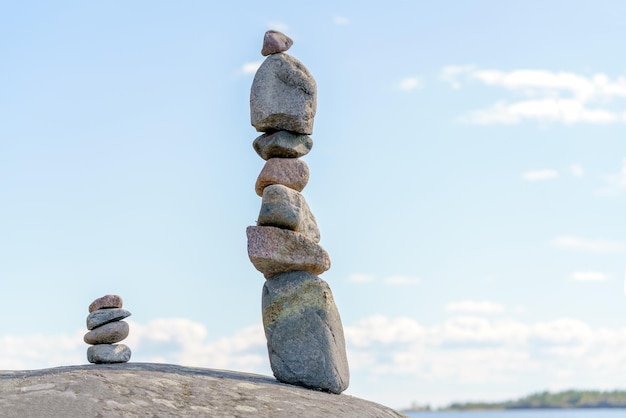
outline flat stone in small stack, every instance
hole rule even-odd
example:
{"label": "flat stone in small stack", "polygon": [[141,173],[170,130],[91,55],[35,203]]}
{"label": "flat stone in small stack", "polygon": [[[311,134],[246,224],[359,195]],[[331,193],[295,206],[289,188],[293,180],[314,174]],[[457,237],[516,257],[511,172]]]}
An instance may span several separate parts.
{"label": "flat stone in small stack", "polygon": [[117,295],[106,295],[93,301],[89,307],[89,314],[86,320],[87,329],[89,330],[84,337],[84,342],[91,345],[87,351],[87,357],[89,362],[98,364],[103,363],[123,363],[128,362],[131,356],[131,352],[130,348],[123,344],[114,344],[121,341],[127,337],[129,333],[129,328],[128,323],[122,320],[132,314],[129,311],[122,309],[123,301],[121,297]]}
{"label": "flat stone in small stack", "polygon": [[300,61],[284,53],[294,43],[285,35],[276,31],[267,31],[264,38],[262,55],[267,57],[255,75],[250,96],[251,122],[258,132],[265,132],[253,141],[254,150],[267,162],[256,180],[255,191],[262,199],[257,225],[247,227],[248,255],[255,268],[267,279],[263,288],[262,303],[263,321],[271,366],[275,377],[282,382],[338,393],[345,390],[349,383],[349,374],[342,323],[328,284],[317,276],[330,269],[330,259],[326,251],[319,245],[320,233],[316,220],[301,192],[309,181],[309,168],[300,158],[310,152],[314,143],[309,135],[313,132],[317,90],[314,78]]}

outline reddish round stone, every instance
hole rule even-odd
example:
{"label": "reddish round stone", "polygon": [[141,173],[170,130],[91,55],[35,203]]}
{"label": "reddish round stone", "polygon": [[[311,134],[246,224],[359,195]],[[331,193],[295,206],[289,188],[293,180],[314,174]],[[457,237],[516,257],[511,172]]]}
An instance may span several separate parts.
{"label": "reddish round stone", "polygon": [[95,300],[89,305],[89,313],[99,309],[114,308],[122,308],[123,304],[123,300],[121,296],[109,294]]}

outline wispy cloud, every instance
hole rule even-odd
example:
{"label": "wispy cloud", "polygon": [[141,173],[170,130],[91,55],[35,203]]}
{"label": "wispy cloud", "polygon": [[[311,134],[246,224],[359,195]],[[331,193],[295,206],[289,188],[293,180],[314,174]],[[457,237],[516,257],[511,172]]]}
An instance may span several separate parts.
{"label": "wispy cloud", "polygon": [[383,283],[390,285],[397,285],[401,286],[410,285],[415,285],[420,283],[420,279],[416,277],[408,276],[403,276],[399,275],[397,276],[393,276],[387,277],[383,279]]}
{"label": "wispy cloud", "polygon": [[606,175],[604,176],[605,186],[598,191],[599,195],[610,196],[617,196],[626,191],[626,158],[624,158],[622,164],[621,170],[616,174]]}
{"label": "wispy cloud", "polygon": [[572,164],[570,167],[570,171],[573,176],[575,177],[582,178],[584,175],[584,171],[583,167],[579,164]]}
{"label": "wispy cloud", "polygon": [[256,61],[252,62],[248,62],[243,64],[240,70],[242,74],[247,75],[255,74],[256,72],[263,62],[264,61]]}
{"label": "wispy cloud", "polygon": [[350,24],[350,20],[348,18],[341,16],[333,16],[332,20],[333,24],[338,25],[346,25]]}
{"label": "wispy cloud", "polygon": [[586,252],[597,253],[622,253],[626,252],[626,242],[601,239],[587,239],[575,236],[561,236],[552,240],[551,244],[558,248],[577,250]]}
{"label": "wispy cloud", "polygon": [[348,279],[350,282],[359,283],[369,283],[374,281],[375,277],[372,275],[362,274],[358,273],[354,273],[350,275],[349,275]]}
{"label": "wispy cloud", "polygon": [[523,179],[529,181],[538,181],[545,180],[554,179],[559,177],[559,173],[557,170],[549,169],[543,169],[541,170],[534,170],[525,172],[521,175]]}
{"label": "wispy cloud", "polygon": [[612,100],[626,98],[626,77],[619,77],[613,80],[604,74],[600,73],[587,77],[573,73],[542,70],[516,70],[507,72],[498,70],[481,70],[471,66],[447,66],[442,69],[441,78],[457,90],[462,84],[472,81],[481,83],[487,86],[500,87],[513,92],[517,97],[507,100],[500,100],[491,106],[483,109],[471,111],[459,119],[465,122],[484,125],[495,124],[510,124],[519,123],[525,120],[535,120],[559,122],[568,124],[575,123],[584,123],[603,124],[626,121],[624,109],[617,109],[608,105]]}
{"label": "wispy cloud", "polygon": [[503,313],[505,309],[504,305],[495,302],[487,301],[480,301],[464,300],[466,301],[455,302],[451,302],[445,305],[445,311],[451,313],[459,313],[488,314]]}
{"label": "wispy cloud", "polygon": [[415,76],[411,76],[413,77],[407,77],[401,80],[397,85],[398,89],[402,90],[403,91],[409,91],[421,88],[422,86],[422,82],[420,78]]}
{"label": "wispy cloud", "polygon": [[609,279],[609,275],[601,272],[586,271],[584,272],[574,272],[570,275],[571,280],[585,282],[592,282],[605,281]]}

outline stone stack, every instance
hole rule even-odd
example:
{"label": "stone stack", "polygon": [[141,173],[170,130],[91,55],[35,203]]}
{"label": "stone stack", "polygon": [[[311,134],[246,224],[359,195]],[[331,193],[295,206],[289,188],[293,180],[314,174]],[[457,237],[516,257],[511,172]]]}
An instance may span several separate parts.
{"label": "stone stack", "polygon": [[129,311],[122,309],[123,301],[121,297],[117,295],[106,295],[93,301],[89,307],[89,314],[86,320],[86,324],[89,331],[85,334],[84,339],[85,343],[92,345],[87,349],[87,357],[89,362],[98,364],[103,363],[123,363],[128,362],[131,356],[131,350],[125,344],[113,344],[121,341],[127,337],[129,333],[129,328],[128,323],[121,320],[132,315]]}
{"label": "stone stack", "polygon": [[262,296],[262,314],[271,367],[276,378],[282,382],[338,393],[345,390],[349,383],[349,374],[342,323],[328,283],[316,276],[330,269],[330,260],[326,251],[319,245],[320,233],[316,220],[301,192],[309,181],[309,166],[299,158],[309,153],[313,145],[311,137],[316,109],[317,84],[306,67],[298,60],[284,53],[294,43],[285,35],[276,31],[267,31],[265,36],[261,55],[267,56],[255,75],[250,95],[251,123],[262,135],[254,140],[253,146],[258,155],[267,161],[256,181],[255,190],[262,199],[257,225],[247,228],[248,254],[252,263],[266,278]]}

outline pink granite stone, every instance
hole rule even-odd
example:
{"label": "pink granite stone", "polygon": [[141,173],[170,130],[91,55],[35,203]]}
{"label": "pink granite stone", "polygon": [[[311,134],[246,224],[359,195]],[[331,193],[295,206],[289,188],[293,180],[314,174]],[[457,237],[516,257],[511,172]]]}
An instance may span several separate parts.
{"label": "pink granite stone", "polygon": [[330,259],[327,252],[318,244],[301,233],[269,226],[249,226],[246,231],[248,240],[247,246],[249,258],[256,269],[263,273],[267,280],[276,274],[294,271],[305,271],[317,275],[322,273],[330,268]]}
{"label": "pink granite stone", "polygon": [[309,179],[309,170],[308,166],[303,160],[294,158],[269,158],[266,162],[257,179],[255,189],[257,195],[262,196],[264,188],[270,185],[280,184],[299,192],[303,190]]}
{"label": "pink granite stone", "polygon": [[293,44],[293,40],[284,34],[278,31],[272,30],[268,30],[264,36],[263,45],[261,53],[263,56],[267,56],[271,54],[283,52],[287,51]]}
{"label": "pink granite stone", "polygon": [[109,294],[95,300],[89,305],[89,313],[99,309],[114,308],[122,308],[123,304],[123,300],[120,296],[116,295]]}

